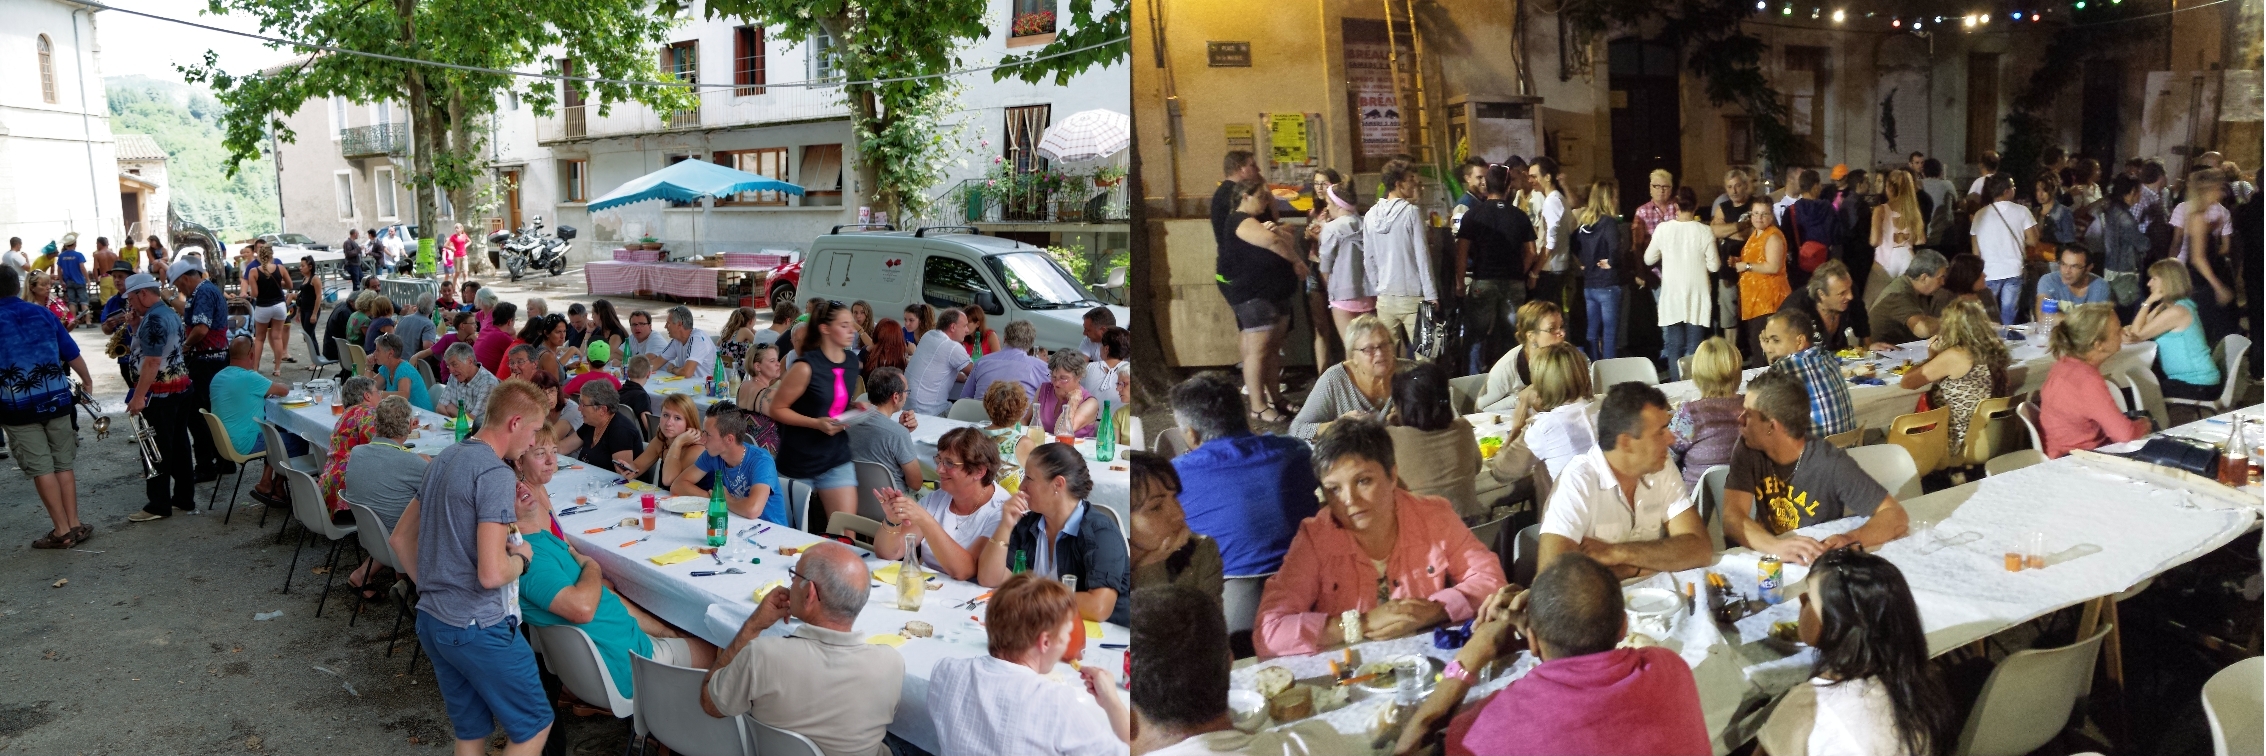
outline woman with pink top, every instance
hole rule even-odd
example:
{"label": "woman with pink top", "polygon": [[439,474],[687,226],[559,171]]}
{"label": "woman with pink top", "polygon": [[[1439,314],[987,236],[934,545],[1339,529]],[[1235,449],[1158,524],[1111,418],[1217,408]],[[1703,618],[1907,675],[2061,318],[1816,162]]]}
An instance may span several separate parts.
{"label": "woman with pink top", "polygon": [[446,240],[447,248],[444,252],[443,262],[444,266],[444,280],[454,283],[459,281],[465,272],[465,260],[469,239],[462,224],[458,223],[454,225],[453,233]]}
{"label": "woman with pink top", "polygon": [[[1367,641],[1405,636],[1442,625],[1471,619],[1482,601],[1507,582],[1499,559],[1474,537],[1445,498],[1416,495],[1398,487],[1392,439],[1384,426],[1372,418],[1346,418],[1333,423],[1316,438],[1312,458],[1327,509],[1303,521],[1278,572],[1265,583],[1253,644],[1260,658],[1314,653],[1341,643],[1351,633]],[[1356,624],[1349,633],[1345,623],[1350,618]]]}
{"label": "woman with pink top", "polygon": [[2121,328],[2113,306],[2107,303],[2082,304],[2062,316],[2051,332],[2050,347],[2056,360],[2038,394],[2038,428],[2047,458],[2060,458],[2075,449],[2087,449],[2134,440],[2153,432],[2149,418],[2128,416],[2117,408],[2099,367],[2122,349]]}

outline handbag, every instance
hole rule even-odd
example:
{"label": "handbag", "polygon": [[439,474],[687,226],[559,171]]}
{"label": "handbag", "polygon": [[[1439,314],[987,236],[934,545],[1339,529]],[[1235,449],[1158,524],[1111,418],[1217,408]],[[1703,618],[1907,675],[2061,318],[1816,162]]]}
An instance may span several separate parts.
{"label": "handbag", "polygon": [[1445,349],[1448,334],[1444,317],[1446,308],[1428,301],[1420,303],[1416,319],[1416,332],[1412,348],[1415,355],[1420,359],[1429,361],[1436,360]]}
{"label": "handbag", "polygon": [[1807,239],[1802,233],[1797,213],[1799,206],[1799,201],[1788,207],[1789,224],[1797,236],[1804,236],[1797,249],[1797,265],[1806,273],[1812,273],[1830,258],[1830,249],[1824,242]]}

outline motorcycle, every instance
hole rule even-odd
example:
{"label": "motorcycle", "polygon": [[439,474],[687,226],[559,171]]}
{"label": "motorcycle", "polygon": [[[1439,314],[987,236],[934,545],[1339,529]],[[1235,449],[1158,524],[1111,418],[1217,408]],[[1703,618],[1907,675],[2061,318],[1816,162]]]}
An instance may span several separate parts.
{"label": "motorcycle", "polygon": [[545,270],[554,277],[565,270],[570,241],[576,236],[576,230],[570,226],[559,226],[553,236],[543,236],[543,217],[535,215],[530,226],[515,231],[497,231],[488,237],[489,243],[498,250],[499,257],[511,280],[517,281],[530,269]]}

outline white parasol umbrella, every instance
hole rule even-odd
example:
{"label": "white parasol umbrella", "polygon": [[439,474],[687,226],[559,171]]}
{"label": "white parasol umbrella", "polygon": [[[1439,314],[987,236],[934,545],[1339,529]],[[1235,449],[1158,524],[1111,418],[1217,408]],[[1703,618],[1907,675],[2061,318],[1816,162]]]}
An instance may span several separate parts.
{"label": "white parasol umbrella", "polygon": [[1066,161],[1085,160],[1108,157],[1124,150],[1131,144],[1130,119],[1124,114],[1106,109],[1096,109],[1076,113],[1049,127],[1035,151],[1051,159]]}

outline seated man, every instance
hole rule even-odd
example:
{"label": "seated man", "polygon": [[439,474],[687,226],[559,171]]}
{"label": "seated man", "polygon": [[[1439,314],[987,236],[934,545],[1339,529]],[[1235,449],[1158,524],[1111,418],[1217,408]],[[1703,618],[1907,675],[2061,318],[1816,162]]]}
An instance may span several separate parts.
{"label": "seated man", "polygon": [[[289,394],[289,383],[269,379],[258,372],[254,352],[254,341],[247,337],[238,337],[229,344],[229,365],[216,373],[210,383],[211,413],[222,421],[233,448],[243,455],[266,450],[265,436],[256,421],[264,416],[265,402],[270,397],[281,397]],[[253,497],[266,504],[283,505],[286,501],[278,490],[272,466],[263,465],[263,474],[252,492]],[[294,457],[307,453],[305,442],[291,444],[297,437],[287,437],[286,443],[293,448],[277,452]],[[193,421],[202,424],[205,420],[198,418]]]}
{"label": "seated man", "polygon": [[1822,346],[1830,353],[1856,346],[1863,347],[1871,330],[1868,320],[1850,317],[1851,304],[1857,296],[1850,273],[1840,260],[1829,260],[1818,267],[1806,285],[1793,291],[1780,306],[1780,310],[1798,310],[1812,317],[1814,325],[1813,342]]}
{"label": "seated man", "polygon": [[1300,522],[1319,510],[1313,492],[1318,486],[1311,462],[1311,447],[1297,439],[1251,432],[1241,382],[1222,373],[1207,371],[1173,388],[1170,398],[1178,427],[1193,448],[1173,460],[1183,488],[1180,500],[1190,529],[1217,541],[1225,576],[1257,576],[1277,571]]}
{"label": "seated man", "polygon": [[1759,337],[1761,349],[1771,366],[1800,380],[1806,390],[1812,411],[1810,429],[1820,438],[1856,429],[1855,415],[1847,381],[1841,372],[1839,359],[1811,339],[1816,324],[1808,313],[1798,310],[1782,310],[1771,315]]}
{"label": "seated man", "polygon": [[2090,269],[2091,253],[2083,244],[2067,243],[2059,245],[2057,275],[2042,276],[2038,279],[2036,297],[2032,312],[2034,322],[2044,322],[2043,309],[2045,300],[2056,301],[2057,314],[2065,316],[2072,312],[2078,305],[2097,302],[2114,302],[2110,288],[2100,277],[2093,274]]}
{"label": "seated man", "polygon": [[921,337],[910,356],[906,370],[909,396],[908,407],[918,415],[941,416],[948,412],[953,399],[955,382],[968,376],[974,364],[962,342],[972,327],[964,313],[955,308],[947,308],[938,312],[936,327]]}
{"label": "seated man", "polygon": [[[1740,448],[1735,450],[1724,492],[1723,527],[1727,540],[1799,564],[1807,564],[1825,551],[1856,542],[1869,552],[1905,533],[1909,518],[1895,499],[1843,450],[1810,432],[1809,395],[1799,380],[1776,367],[1757,376],[1746,388]],[[1870,519],[1856,530],[1819,540],[1791,532],[1799,528],[1857,515],[1870,515]]]}
{"label": "seated man", "polygon": [[1868,303],[1874,349],[1879,350],[1931,337],[1937,332],[1940,313],[1953,296],[1944,287],[1950,263],[1941,254],[1931,249],[1916,250],[1903,275],[1892,280],[1876,299]]}
{"label": "seated man", "polygon": [[668,311],[666,325],[668,340],[659,351],[649,355],[649,359],[657,368],[678,376],[697,377],[710,375],[716,365],[717,347],[709,334],[694,327],[692,314],[688,307],[680,305]]}
{"label": "seated man", "polygon": [[477,360],[474,345],[459,342],[450,346],[444,353],[444,362],[448,369],[445,400],[437,401],[434,410],[440,414],[450,417],[466,416],[476,423],[483,417],[487,399],[499,382],[498,378]]}
{"label": "seated man", "polygon": [[[721,718],[746,714],[763,723],[808,737],[825,755],[889,756],[890,750],[882,741],[895,714],[903,683],[906,663],[895,648],[866,642],[866,634],[853,631],[856,618],[868,602],[870,575],[858,553],[840,544],[821,541],[796,559],[789,585],[771,590],[728,645],[718,653],[700,692],[701,705],[708,715]],[[770,627],[789,617],[802,621],[789,635],[757,637]]]}
{"label": "seated man", "polygon": [[1030,573],[1013,575],[997,588],[986,612],[990,655],[946,659],[935,663],[928,694],[929,712],[940,738],[941,754],[1015,754],[1019,756],[1116,756],[1129,753],[1130,718],[1112,673],[1100,664],[1078,667],[1069,684],[1050,677],[1069,645],[1073,623],[1080,622],[1071,592],[1060,582]]}
{"label": "seated man", "polygon": [[1558,478],[1543,514],[1537,564],[1551,564],[1560,553],[1576,551],[1586,554],[1624,578],[1660,571],[1684,570],[1707,565],[1713,556],[1705,525],[1668,453],[1676,437],[1669,431],[1670,413],[1666,396],[1656,387],[1634,382],[1613,385],[1603,401],[1598,420],[1599,445],[1570,462]]}
{"label": "seated man", "polygon": [[1366,750],[1319,719],[1309,719],[1252,736],[1232,727],[1227,702],[1230,674],[1229,638],[1217,598],[1190,587],[1162,584],[1136,591],[1132,629],[1133,642],[1143,648],[1173,649],[1172,653],[1139,653],[1132,658],[1132,714],[1136,724],[1136,749],[1150,756],[1204,756],[1216,754],[1264,754],[1286,756],[1348,756]]}
{"label": "seated man", "polygon": [[902,409],[907,395],[903,371],[893,367],[883,367],[864,377],[868,401],[873,405],[873,411],[847,428],[854,461],[876,463],[889,471],[893,488],[898,491],[917,492],[923,488],[922,472],[911,433],[919,422],[913,414]]}
{"label": "seated man", "polygon": [[1399,487],[1391,437],[1380,422],[1365,417],[1334,420],[1317,438],[1313,454],[1327,508],[1302,522],[1278,573],[1266,581],[1254,630],[1254,647],[1260,658],[1317,652],[1355,638],[1378,640],[1401,637],[1473,618],[1480,601],[1507,582],[1498,557],[1476,539],[1444,498],[1419,496]]}
{"label": "seated man", "polygon": [[982,400],[992,383],[1003,380],[1012,380],[1024,386],[1028,396],[1037,396],[1039,387],[1049,382],[1050,374],[1048,362],[1032,354],[1036,338],[1035,326],[1028,321],[1015,321],[1007,326],[1003,335],[1007,348],[986,356],[973,364],[957,398]]}
{"label": "seated man", "polygon": [[1403,732],[1398,753],[1409,753],[1458,707],[1474,681],[1473,672],[1491,662],[1507,663],[1517,655],[1510,636],[1513,630],[1527,638],[1541,664],[1498,693],[1455,714],[1445,736],[1446,754],[1539,755],[1612,753],[1702,756],[1714,753],[1690,665],[1665,647],[1616,648],[1627,632],[1621,586],[1609,568],[1576,552],[1545,564],[1531,590],[1492,598],[1482,622]]}
{"label": "seated man", "polygon": [[697,468],[707,474],[697,481],[682,477],[670,490],[673,495],[707,497],[714,486],[722,485],[727,505],[733,515],[783,524],[790,523],[784,493],[779,481],[774,458],[759,446],[744,439],[749,417],[730,401],[718,401],[706,409],[701,440],[705,450],[694,463]]}

